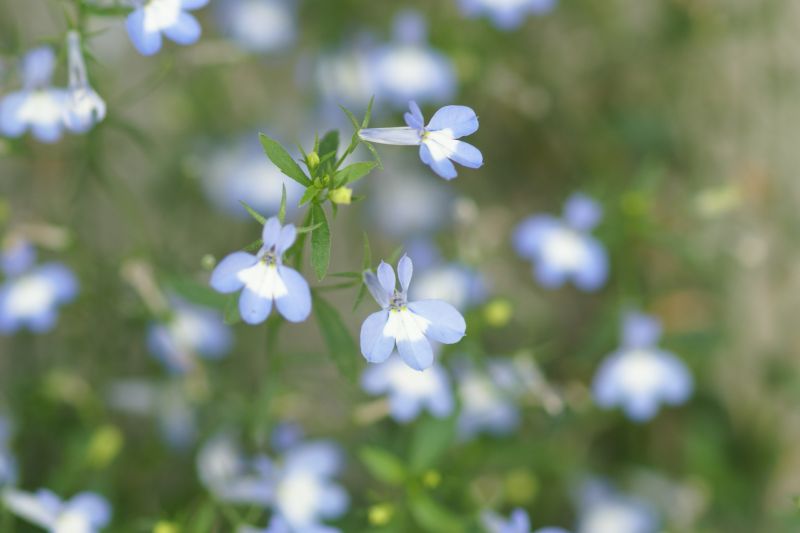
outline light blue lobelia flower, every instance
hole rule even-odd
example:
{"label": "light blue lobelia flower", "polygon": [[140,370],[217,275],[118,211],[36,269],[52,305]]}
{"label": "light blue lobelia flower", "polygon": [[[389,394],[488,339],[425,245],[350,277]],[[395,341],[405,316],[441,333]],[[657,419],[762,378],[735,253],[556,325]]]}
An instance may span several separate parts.
{"label": "light blue lobelia flower", "polygon": [[656,533],[660,531],[658,516],[650,505],[643,500],[618,493],[605,482],[593,480],[582,486],[580,497],[580,506],[577,533]]}
{"label": "light blue lobelia flower", "polygon": [[233,42],[245,51],[257,53],[267,53],[281,50],[291,45],[296,39],[297,33],[296,10],[296,2],[292,0],[221,0],[214,3],[216,17],[219,21],[224,34],[230,37]]}
{"label": "light blue lobelia flower", "polygon": [[289,322],[302,322],[309,316],[311,309],[311,296],[308,284],[299,272],[282,264],[282,256],[292,245],[296,238],[296,231],[292,223],[282,227],[277,217],[271,217],[264,224],[262,235],[263,245],[256,255],[241,251],[230,254],[219,263],[212,273],[210,284],[217,291],[223,293],[232,293],[242,290],[239,302],[239,310],[243,320],[250,324],[258,324],[266,320],[270,313],[274,302],[280,314]]}
{"label": "light blue lobelia flower", "polygon": [[271,519],[268,526],[262,529],[250,526],[242,526],[237,529],[237,533],[339,533],[342,531],[337,528],[321,524],[314,524],[297,528],[292,528],[286,520],[281,516],[275,515]]}
{"label": "light blue lobelia flower", "polygon": [[58,308],[74,299],[78,292],[78,283],[73,273],[66,266],[55,262],[33,267],[35,255],[28,246],[23,244],[3,252],[1,264],[5,267],[6,280],[0,286],[0,333],[13,333],[23,328],[38,333],[49,331],[57,322]]}
{"label": "light blue lobelia flower", "polygon": [[642,422],[652,419],[657,413],[661,404],[678,405],[687,401],[693,390],[693,379],[685,364],[673,354],[658,348],[657,343],[661,334],[661,325],[655,317],[631,312],[625,317],[622,332],[622,347],[607,357],[598,370],[593,383],[593,391],[595,402],[603,408],[621,407],[629,418],[635,421]]}
{"label": "light blue lobelia flower", "polygon": [[550,12],[557,4],[557,0],[460,0],[460,6],[462,11],[466,16],[475,17],[486,14],[498,28],[505,30],[511,30],[519,27],[528,15],[540,15]]}
{"label": "light blue lobelia flower", "polygon": [[377,102],[386,102],[395,107],[405,107],[411,99],[421,102],[441,103],[451,99],[456,91],[456,81],[455,68],[448,57],[430,48],[427,44],[427,29],[425,20],[418,12],[408,10],[402,12],[395,17],[393,42],[379,47],[372,53],[370,70],[375,81],[375,93]]}
{"label": "light blue lobelia flower", "polygon": [[387,360],[396,345],[399,353],[405,363],[415,370],[424,370],[433,364],[433,351],[430,341],[446,344],[458,343],[465,334],[466,326],[463,316],[450,304],[440,300],[422,300],[408,303],[407,295],[413,272],[412,260],[405,255],[399,260],[397,270],[401,289],[397,291],[395,273],[391,266],[382,261],[377,270],[377,276],[371,272],[364,273],[364,282],[375,300],[383,309],[372,314],[363,322],[360,335],[361,354],[371,363],[379,363]]}
{"label": "light blue lobelia flower", "polygon": [[549,288],[558,288],[570,278],[577,288],[586,291],[593,291],[602,287],[608,276],[608,257],[605,249],[600,242],[589,234],[602,217],[602,209],[595,201],[583,194],[577,193],[569,197],[565,205],[563,220],[549,215],[538,215],[527,218],[518,225],[513,235],[513,244],[518,254],[526,259],[532,260],[534,265],[534,275],[542,286]]}
{"label": "light blue lobelia flower", "polygon": [[470,144],[457,139],[471,134],[478,130],[479,125],[477,116],[471,108],[464,106],[451,105],[440,108],[433,116],[426,127],[424,123],[424,118],[417,104],[412,100],[409,104],[411,110],[404,115],[407,127],[379,128],[368,128],[359,130],[359,135],[362,140],[368,142],[395,145],[418,145],[421,160],[442,178],[449,180],[458,176],[452,161],[469,168],[479,168],[483,163],[482,153]]}
{"label": "light blue lobelia flower", "polygon": [[468,309],[485,301],[487,293],[486,284],[483,276],[476,270],[464,264],[457,262],[450,262],[424,268],[417,276],[414,287],[410,294],[413,299],[440,299],[448,301],[461,311]]}
{"label": "light blue lobelia flower", "polygon": [[485,369],[477,369],[472,364],[459,361],[455,369],[460,407],[457,424],[459,437],[465,441],[484,433],[495,436],[504,436],[510,434],[518,428],[521,418],[518,402],[528,385],[518,376],[517,367],[512,359],[495,357],[489,361]]}
{"label": "light blue lobelia flower", "polygon": [[150,351],[172,372],[182,374],[191,370],[196,363],[195,358],[199,356],[209,359],[218,359],[224,357],[230,349],[232,342],[232,334],[229,327],[223,323],[222,313],[211,309],[188,303],[176,298],[172,298],[171,315],[166,321],[152,323],[148,329],[147,343]]}
{"label": "light blue lobelia flower", "polygon": [[102,121],[106,115],[106,105],[104,101],[90,85],[81,47],[80,35],[75,31],[69,31],[67,35],[67,51],[69,75],[69,85],[64,105],[64,124],[70,130],[77,133],[83,133],[89,130],[96,124]]}
{"label": "light blue lobelia flower", "polygon": [[387,394],[390,414],[393,419],[401,423],[407,423],[417,418],[423,409],[427,409],[433,416],[440,418],[449,416],[453,411],[455,406],[450,379],[442,366],[434,364],[423,372],[419,372],[409,367],[396,355],[386,361],[366,368],[361,379],[362,388],[368,393],[374,395]]}
{"label": "light blue lobelia flower", "polygon": [[41,142],[52,143],[60,140],[64,123],[63,119],[67,95],[66,90],[52,87],[51,82],[56,60],[52,49],[48,47],[41,47],[29,51],[24,57],[21,64],[22,90],[8,94],[0,102],[0,133],[9,137],[19,137],[28,130]]}
{"label": "light blue lobelia flower", "polygon": [[[485,511],[481,513],[481,522],[487,533],[531,533],[530,519],[526,511],[520,508],[515,508],[507,520],[501,516],[491,511]],[[562,528],[550,527],[538,529],[532,533],[569,533]]]}
{"label": "light blue lobelia flower", "polygon": [[162,33],[171,40],[182,45],[189,45],[195,43],[200,37],[202,30],[200,25],[194,16],[187,12],[204,7],[210,0],[134,0],[135,10],[126,18],[126,27],[132,43],[139,53],[146,56],[153,55],[161,49],[162,43]]}
{"label": "light blue lobelia flower", "polygon": [[94,533],[107,526],[111,519],[111,507],[105,498],[93,492],[82,492],[67,501],[63,501],[54,493],[46,489],[41,489],[34,493],[30,493],[7,488],[3,493],[3,500],[8,509],[13,513],[42,528],[51,533]]}

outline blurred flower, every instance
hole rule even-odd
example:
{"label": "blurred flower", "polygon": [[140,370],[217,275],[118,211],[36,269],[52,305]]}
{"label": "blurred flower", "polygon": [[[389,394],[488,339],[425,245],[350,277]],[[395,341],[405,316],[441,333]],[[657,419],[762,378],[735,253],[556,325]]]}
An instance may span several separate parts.
{"label": "blurred flower", "polygon": [[226,355],[232,344],[232,335],[229,327],[223,323],[223,318],[220,312],[207,308],[187,303],[177,298],[172,298],[171,315],[166,321],[153,323],[148,328],[148,348],[171,371],[177,373],[185,373],[193,367],[194,359],[197,355],[210,359],[218,359]]}
{"label": "blurred flower", "polygon": [[414,288],[409,295],[416,300],[421,299],[438,299],[450,302],[458,309],[463,311],[486,300],[486,288],[484,278],[479,272],[466,265],[456,262],[452,262],[425,269],[417,275]]}
{"label": "blurred flower", "polygon": [[557,5],[557,0],[459,0],[461,9],[466,16],[474,17],[486,14],[499,29],[510,30],[519,27],[527,15],[538,15],[550,12]]}
{"label": "blurred flower", "polygon": [[532,260],[534,264],[534,275],[542,285],[548,288],[558,288],[570,278],[578,288],[587,291],[598,290],[605,282],[608,275],[608,259],[606,251],[602,244],[589,234],[602,217],[602,208],[593,200],[579,192],[569,197],[565,205],[563,220],[547,215],[538,215],[527,218],[518,225],[513,235],[513,244],[518,254],[524,258]]}
{"label": "blurred flower", "polygon": [[367,128],[359,130],[359,136],[363,141],[395,145],[420,145],[420,159],[442,178],[449,180],[458,176],[452,161],[469,168],[479,168],[483,163],[482,153],[469,143],[457,140],[478,130],[478,119],[474,111],[469,107],[451,105],[440,108],[433,116],[427,126],[424,125],[424,118],[417,104],[412,100],[409,104],[411,110],[404,115],[407,127],[377,128]]}
{"label": "blurred flower", "polygon": [[297,32],[294,0],[222,0],[215,3],[215,12],[223,33],[231,38],[236,45],[249,52],[266,53],[284,49],[295,41]]}
{"label": "blurred flower", "polygon": [[590,482],[584,488],[581,497],[581,508],[578,523],[577,533],[655,533],[659,531],[657,518],[653,510],[643,501],[619,494],[602,482]]}
{"label": "blurred flower", "polygon": [[11,512],[52,533],[93,533],[107,526],[111,519],[111,507],[105,498],[95,493],[89,492],[83,492],[66,501],[62,501],[56,494],[46,489],[41,489],[34,493],[29,493],[8,488],[3,494],[3,500]]}
{"label": "blurred flower", "polygon": [[244,526],[237,529],[237,533],[340,533],[340,529],[320,524],[313,524],[296,528],[291,528],[288,522],[281,516],[276,516],[272,517],[267,528],[262,529],[249,526]]}
{"label": "blurred flower", "polygon": [[4,243],[3,248],[0,252],[0,269],[6,276],[16,276],[21,274],[35,263],[36,257],[36,251],[33,245],[27,239],[23,238],[14,237]]}
{"label": "blurred flower", "polygon": [[[531,533],[530,519],[526,511],[520,508],[513,510],[508,520],[493,512],[489,511],[484,511],[481,515],[481,521],[487,533]],[[539,529],[532,533],[569,533],[561,528],[548,527]]]}
{"label": "blurred flower", "polygon": [[321,54],[314,64],[314,72],[315,80],[325,106],[324,112],[334,112],[339,117],[341,113],[337,106],[341,105],[358,110],[366,107],[367,103],[375,93],[375,81],[371,69],[369,52],[372,48],[371,43],[360,41],[348,47]]}
{"label": "blurred flower", "polygon": [[399,357],[390,357],[387,361],[367,367],[362,375],[361,382],[362,388],[368,393],[374,395],[387,394],[389,403],[390,414],[397,422],[405,423],[417,418],[424,407],[434,416],[441,418],[450,415],[454,408],[454,400],[449,378],[445,370],[440,366],[435,364],[422,373],[410,368]]}
{"label": "blurred flower", "polygon": [[291,215],[305,190],[298,183],[280,172],[264,155],[263,149],[255,136],[249,135],[239,139],[230,145],[203,151],[204,155],[191,162],[194,170],[200,175],[207,197],[220,209],[232,215],[243,218],[250,218],[240,201],[244,201],[259,212],[275,216],[279,211],[284,185],[287,192],[287,215]]}
{"label": "blurred flower", "polygon": [[456,87],[455,70],[451,61],[444,55],[431,49],[426,43],[427,29],[425,19],[418,13],[410,10],[402,12],[394,18],[394,41],[390,44],[379,47],[373,52],[371,71],[374,77],[376,98],[397,107],[405,107],[410,100],[437,103],[447,101],[453,97]]}
{"label": "blurred flower", "polygon": [[126,27],[132,43],[139,53],[147,56],[155,54],[162,48],[162,33],[171,40],[182,45],[189,45],[195,43],[200,37],[202,30],[196,18],[186,11],[202,8],[207,4],[209,0],[133,0],[136,8],[126,19]]}
{"label": "blurred flower", "polygon": [[34,137],[43,142],[52,143],[60,139],[63,125],[63,118],[66,95],[65,90],[51,87],[52,74],[55,68],[55,55],[50,47],[41,47],[29,51],[22,60],[21,73],[23,84],[22,90],[8,94],[0,102],[0,133],[10,137],[20,137],[26,130],[30,129]]}
{"label": "blurred flower", "polygon": [[433,365],[433,350],[428,339],[445,344],[454,344],[461,340],[465,334],[466,325],[463,317],[451,304],[438,300],[422,300],[408,303],[407,294],[413,272],[413,264],[409,256],[403,256],[398,263],[398,272],[401,290],[397,291],[395,273],[391,266],[382,261],[377,270],[377,276],[371,272],[365,273],[364,281],[373,297],[383,310],[371,314],[362,324],[360,340],[362,354],[370,363],[380,363],[388,358],[396,345],[400,355],[407,365],[416,370],[423,370]]}
{"label": "blurred flower", "polygon": [[0,286],[0,333],[12,333],[24,327],[36,333],[49,331],[56,324],[58,307],[73,300],[78,293],[78,283],[73,273],[65,266],[59,263],[48,263],[34,268],[35,254],[27,244],[16,244],[9,250],[3,250],[0,264],[4,267],[7,278]]}
{"label": "blurred flower", "polygon": [[607,357],[598,370],[593,383],[593,391],[596,403],[605,408],[621,406],[630,419],[641,422],[649,420],[655,416],[661,404],[678,405],[684,403],[691,394],[693,386],[692,376],[682,361],[670,352],[658,349],[656,345],[661,335],[661,324],[655,317],[632,312],[625,317],[622,332],[622,347]]}
{"label": "blurred flower", "polygon": [[271,504],[274,498],[273,481],[273,465],[269,458],[263,455],[259,455],[251,459],[245,457],[238,444],[230,433],[223,432],[213,437],[200,449],[197,460],[198,475],[206,488],[222,501],[267,506]]}
{"label": "blurred flower", "polygon": [[13,424],[10,418],[4,415],[0,415],[0,487],[16,484],[18,471],[16,459],[11,450],[11,441],[13,429]]}
{"label": "blurred flower", "polygon": [[231,293],[242,290],[239,302],[239,310],[243,320],[250,324],[258,324],[266,320],[272,309],[273,299],[280,314],[289,322],[301,322],[307,318],[311,310],[311,298],[309,285],[299,272],[282,264],[282,257],[295,241],[296,233],[294,225],[290,224],[282,226],[276,217],[271,217],[265,223],[262,233],[263,245],[256,256],[246,252],[234,252],[223,259],[212,272],[210,283],[213,288],[222,293]]}
{"label": "blurred flower", "polygon": [[69,72],[69,86],[64,105],[64,124],[69,130],[80,133],[86,132],[106,117],[106,104],[89,84],[88,77],[81,47],[80,35],[74,30],[67,33],[67,48]]}

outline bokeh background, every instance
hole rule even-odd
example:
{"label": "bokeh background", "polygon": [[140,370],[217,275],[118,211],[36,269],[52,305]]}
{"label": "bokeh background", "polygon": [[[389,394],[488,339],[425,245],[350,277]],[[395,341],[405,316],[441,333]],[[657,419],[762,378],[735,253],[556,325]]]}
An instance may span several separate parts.
{"label": "bokeh background", "polygon": [[[220,431],[232,432],[247,452],[279,455],[275,435],[288,427],[338,443],[345,458],[337,481],[350,493],[348,511],[330,523],[345,531],[479,531],[481,511],[525,508],[535,528],[550,524],[581,532],[588,490],[596,485],[644,503],[656,518],[645,532],[790,532],[800,530],[794,497],[800,493],[798,334],[798,117],[800,5],[790,0],[565,0],[508,28],[485,14],[470,17],[458,1],[265,0],[241,14],[245,0],[214,0],[196,14],[204,31],[198,43],[183,47],[167,41],[157,56],[143,57],[131,46],[121,17],[96,12],[82,20],[90,81],[109,106],[106,119],[89,132],[46,145],[29,136],[0,139],[0,229],[6,245],[21,237],[34,244],[42,261],[59,261],[72,269],[80,283],[79,296],[60,310],[57,326],[45,333],[17,332],[0,336],[0,404],[11,427],[4,452],[17,463],[16,485],[28,491],[47,486],[64,497],[88,489],[106,496],[114,508],[110,531],[234,531],[243,523],[266,526],[270,506],[226,504],[200,480],[197,453]],[[422,469],[398,483],[365,458],[365,448],[387,453],[404,465],[441,422],[427,415],[403,424],[388,418],[384,397],[370,395],[338,369],[312,318],[304,324],[231,325],[232,347],[221,359],[192,358],[188,369],[176,371],[154,356],[147,337],[176,297],[222,311],[225,302],[205,288],[214,260],[257,239],[260,229],[237,202],[243,199],[266,215],[277,212],[283,179],[260,149],[257,133],[263,131],[290,147],[313,145],[314,133],[337,129],[346,140],[353,132],[338,103],[361,117],[374,94],[372,126],[400,125],[409,96],[417,99],[428,117],[444,103],[468,105],[480,115],[480,130],[467,140],[482,150],[486,165],[446,183],[421,164],[414,149],[379,147],[384,167],[357,183],[363,201],[340,207],[332,226],[332,272],[360,270],[364,231],[372,244],[373,266],[402,246],[421,264],[458,266],[428,282],[428,289],[460,302],[468,323],[467,338],[438,356],[457,385],[460,361],[480,368],[493,360],[513,356],[535,370],[524,395],[512,395],[521,420],[505,434],[449,439]],[[618,410],[601,410],[592,399],[591,382],[603,358],[618,347],[621,318],[630,309],[651,313],[664,323],[663,347],[679,356],[694,376],[694,393],[683,406],[664,408],[647,423],[634,423]],[[559,214],[566,199],[578,190],[598,200],[605,214],[593,233],[609,251],[611,275],[598,292],[543,288],[512,247],[512,231],[522,219],[536,213]],[[0,96],[19,88],[15,65],[26,50],[43,43],[53,45],[59,59],[55,84],[66,85],[64,37],[76,11],[74,2],[0,0]],[[357,287],[322,293],[356,338],[362,319],[377,308],[368,300],[353,310]],[[0,524],[2,531],[34,531],[5,509]],[[303,271],[313,288],[336,284],[335,277],[317,283],[308,264]],[[368,365],[357,351],[349,354],[356,375]],[[303,209],[289,207],[289,219],[301,225]],[[290,203],[303,193],[285,179]],[[593,533],[628,533],[610,526]]]}

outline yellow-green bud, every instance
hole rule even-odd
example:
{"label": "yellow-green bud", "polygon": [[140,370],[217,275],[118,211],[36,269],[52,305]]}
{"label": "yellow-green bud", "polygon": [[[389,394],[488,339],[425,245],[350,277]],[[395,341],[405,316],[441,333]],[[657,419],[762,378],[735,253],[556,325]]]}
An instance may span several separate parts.
{"label": "yellow-green bud", "polygon": [[320,163],[320,158],[318,154],[314,151],[308,153],[306,160],[309,168],[314,169],[318,167]]}
{"label": "yellow-green bud", "polygon": [[345,187],[340,187],[329,192],[329,196],[330,200],[334,203],[339,204],[349,205],[352,200],[352,189]]}
{"label": "yellow-green bud", "polygon": [[374,526],[382,526],[388,524],[391,520],[395,510],[391,504],[385,503],[387,504],[377,504],[369,508],[368,515],[369,523]]}

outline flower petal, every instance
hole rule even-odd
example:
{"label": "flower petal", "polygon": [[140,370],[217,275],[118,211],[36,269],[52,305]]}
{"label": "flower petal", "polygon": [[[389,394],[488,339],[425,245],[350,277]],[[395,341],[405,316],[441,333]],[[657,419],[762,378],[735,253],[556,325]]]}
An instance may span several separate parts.
{"label": "flower petal", "polygon": [[452,137],[456,139],[473,133],[479,129],[478,119],[474,111],[470,108],[465,106],[450,105],[441,108],[434,114],[429,123],[427,129],[431,131],[449,131]]}
{"label": "flower petal", "polygon": [[294,243],[296,239],[296,227],[292,224],[288,224],[281,229],[278,239],[276,250],[281,255],[285,253]]}
{"label": "flower petal", "polygon": [[404,117],[407,126],[416,130],[420,130],[424,129],[424,118],[420,109],[416,102],[412,100],[409,103],[410,112],[405,112]]}
{"label": "flower petal", "polygon": [[574,282],[577,287],[582,290],[591,292],[599,289],[603,286],[608,276],[608,257],[605,248],[595,239],[590,237],[586,237],[586,258],[578,270],[574,273]]}
{"label": "flower petal", "polygon": [[453,164],[441,150],[431,149],[427,142],[420,145],[420,159],[427,165],[438,175],[447,180],[451,180],[458,176]]}
{"label": "flower petal", "polygon": [[422,404],[418,397],[401,394],[394,394],[389,397],[389,409],[392,417],[396,422],[405,423],[415,419],[419,414],[422,408]]}
{"label": "flower petal", "polygon": [[564,218],[571,227],[580,231],[589,231],[596,226],[602,217],[602,208],[596,201],[584,194],[580,193],[575,193],[570,196],[567,201],[564,208]]}
{"label": "flower petal", "polygon": [[21,119],[19,112],[22,106],[24,105],[29,93],[23,91],[9,94],[0,101],[0,133],[6,136],[13,137],[21,136],[24,132],[27,126],[26,122]]}
{"label": "flower petal", "polygon": [[476,148],[468,143],[454,139],[448,133],[440,132],[431,132],[423,142],[428,145],[434,155],[439,154],[469,168],[479,168],[483,163],[482,153]]}
{"label": "flower petal", "polygon": [[244,286],[244,282],[240,279],[239,274],[242,270],[249,268],[256,264],[257,260],[255,256],[245,252],[240,251],[228,255],[216,266],[211,275],[210,284],[213,289],[221,293],[230,293],[238,291]]}
{"label": "flower petal", "polygon": [[389,294],[385,291],[378,278],[373,272],[365,272],[363,276],[363,280],[370,293],[378,304],[383,308],[389,307]]}
{"label": "flower petal", "polygon": [[263,245],[267,248],[277,247],[281,232],[281,225],[277,217],[271,217],[265,221],[262,231],[262,235]]}
{"label": "flower petal", "polygon": [[129,15],[126,20],[126,27],[132,43],[139,53],[146,56],[152,55],[158,52],[162,45],[161,33],[157,30],[153,31],[147,31],[145,27],[145,14],[143,8],[138,8]]}
{"label": "flower petal", "polygon": [[391,354],[395,344],[395,340],[392,336],[388,336],[384,334],[385,327],[388,321],[389,315],[389,310],[382,310],[368,316],[362,325],[360,335],[360,345],[362,354],[368,362],[375,363],[380,363],[386,360]]}
{"label": "flower petal", "polygon": [[419,130],[408,127],[395,127],[393,128],[367,128],[359,130],[359,137],[365,141],[375,143],[395,145],[419,145],[422,139]]}
{"label": "flower petal", "polygon": [[656,317],[642,313],[630,312],[625,315],[622,328],[622,341],[623,345],[631,347],[647,347],[655,345],[658,341],[661,335],[662,330],[661,323]]}
{"label": "flower petal", "polygon": [[189,45],[195,43],[201,37],[202,29],[196,18],[188,13],[181,11],[178,17],[174,24],[164,29],[164,34],[169,38],[175,42],[182,45]]}
{"label": "flower petal", "polygon": [[106,499],[92,492],[82,492],[73,497],[68,503],[67,506],[70,511],[75,511],[88,518],[90,523],[98,528],[106,527],[111,518],[111,508]]}
{"label": "flower petal", "polygon": [[403,292],[407,292],[413,273],[413,264],[411,259],[407,255],[403,255],[403,257],[399,260],[398,265],[398,273],[399,279]]}
{"label": "flower petal", "polygon": [[408,366],[416,370],[423,370],[431,366],[434,358],[432,348],[425,334],[428,322],[407,309],[397,312],[390,312],[389,319],[384,330],[384,335],[395,337],[399,354]]}
{"label": "flower petal", "polygon": [[3,500],[7,507],[15,514],[35,524],[48,529],[55,526],[57,509],[55,509],[37,494],[36,495],[12,489],[6,489],[3,494]]}
{"label": "flower petal", "polygon": [[516,228],[513,235],[513,245],[518,254],[523,258],[534,259],[540,252],[543,243],[550,232],[562,225],[556,218],[548,215],[537,215],[524,219]]}
{"label": "flower petal", "polygon": [[239,301],[239,310],[243,321],[252,325],[258,324],[266,320],[270,313],[272,306],[272,299],[264,296],[246,286],[242,291]]}
{"label": "flower petal", "polygon": [[411,311],[424,319],[429,323],[425,331],[425,335],[429,338],[435,341],[446,344],[452,344],[458,342],[465,336],[466,324],[464,319],[460,312],[450,304],[440,300],[422,300],[415,302],[411,302],[408,306]]}
{"label": "flower petal", "polygon": [[284,296],[276,297],[275,303],[280,313],[290,322],[301,322],[308,318],[311,311],[311,294],[308,284],[301,274],[292,268],[280,266],[278,272],[288,292]]}
{"label": "flower petal", "polygon": [[209,3],[209,0],[181,0],[181,8],[187,10],[193,10],[201,8],[205,6]]}
{"label": "flower petal", "polygon": [[393,294],[396,287],[396,280],[394,271],[390,265],[382,261],[381,262],[377,270],[377,275],[381,285],[385,292],[390,295]]}

